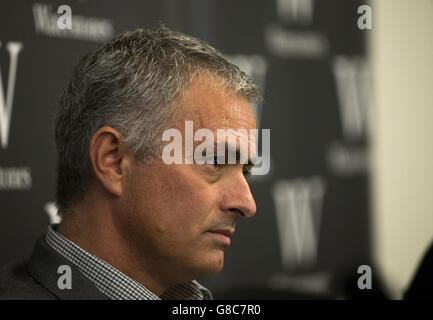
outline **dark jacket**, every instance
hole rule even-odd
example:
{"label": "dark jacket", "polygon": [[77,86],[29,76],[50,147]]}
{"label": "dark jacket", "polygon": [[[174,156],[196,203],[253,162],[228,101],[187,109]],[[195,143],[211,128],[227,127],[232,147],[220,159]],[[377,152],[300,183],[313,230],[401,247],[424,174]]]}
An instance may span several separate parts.
{"label": "dark jacket", "polygon": [[[109,298],[101,293],[90,280],[85,277],[73,264],[53,249],[44,241],[44,237],[41,237],[36,243],[31,257],[28,261],[19,263],[15,262],[5,267],[0,270],[0,299],[28,299],[45,300],[60,299],[64,300],[77,299],[90,299],[94,300],[107,299]],[[58,279],[63,275],[58,273],[58,267],[65,264],[71,268],[72,278],[72,289],[60,289],[58,286]]]}

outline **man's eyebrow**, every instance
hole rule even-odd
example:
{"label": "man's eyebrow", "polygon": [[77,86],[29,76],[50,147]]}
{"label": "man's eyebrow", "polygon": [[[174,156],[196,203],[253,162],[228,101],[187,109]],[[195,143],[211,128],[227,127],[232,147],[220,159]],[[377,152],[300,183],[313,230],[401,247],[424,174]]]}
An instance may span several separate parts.
{"label": "man's eyebrow", "polygon": [[[215,151],[215,156],[218,156],[218,147],[220,146],[224,146],[224,156],[225,162],[223,163],[228,163],[228,156],[229,152],[231,152],[235,153],[236,157],[236,164],[240,164],[241,156],[241,151],[239,147],[238,146],[234,147],[226,142],[220,143],[222,142],[215,142],[215,147],[216,153]],[[248,158],[246,163],[243,163],[244,165],[253,167],[254,165],[249,154],[248,149],[247,150],[248,154]]]}

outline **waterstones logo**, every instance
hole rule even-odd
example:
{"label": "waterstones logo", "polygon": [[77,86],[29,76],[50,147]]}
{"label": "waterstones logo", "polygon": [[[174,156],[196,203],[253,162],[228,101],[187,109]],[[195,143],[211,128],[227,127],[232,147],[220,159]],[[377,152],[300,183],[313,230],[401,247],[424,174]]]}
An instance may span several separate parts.
{"label": "waterstones logo", "polygon": [[362,138],[366,135],[369,124],[369,110],[371,107],[371,101],[370,78],[367,66],[364,59],[360,57],[337,56],[333,62],[333,70],[335,79],[341,118],[341,121],[344,137],[350,140],[356,140]]}
{"label": "waterstones logo", "polygon": [[328,145],[327,156],[328,165],[334,174],[345,175],[366,174],[368,167],[368,151],[367,147],[369,130],[372,128],[370,121],[372,120],[370,112],[372,108],[372,94],[370,84],[371,82],[368,68],[364,58],[359,56],[338,56],[334,58],[332,66],[335,80],[343,139],[334,141]]}
{"label": "waterstones logo", "polygon": [[321,59],[329,53],[330,44],[327,38],[322,34],[311,29],[314,17],[314,7],[315,1],[311,0],[276,0],[276,9],[278,20],[274,23],[270,23],[265,29],[265,40],[267,48],[273,55],[285,58],[301,57],[308,59]]}
{"label": "waterstones logo", "polygon": [[114,34],[114,29],[111,20],[93,17],[87,17],[75,14],[72,18],[72,10],[69,6],[63,5],[53,12],[51,4],[35,3],[33,6],[33,14],[36,33],[52,37],[69,38],[83,40],[100,42],[111,38]]}
{"label": "waterstones logo", "polygon": [[[8,42],[6,45],[6,49],[9,54],[9,72],[7,80],[6,94],[5,96],[3,81],[0,67],[0,138],[0,142],[1,148],[6,149],[8,145],[10,125],[13,107],[13,101],[14,95],[18,61],[18,56],[23,47],[22,42]],[[2,48],[2,44],[0,41],[0,49]]]}
{"label": "waterstones logo", "polygon": [[295,23],[303,25],[309,25],[312,21],[314,6],[314,0],[277,0],[277,12],[280,20],[282,21]]}
{"label": "waterstones logo", "polygon": [[5,190],[30,190],[32,186],[32,180],[31,169],[28,167],[0,167],[0,191]]}
{"label": "waterstones logo", "polygon": [[273,189],[273,196],[276,208],[281,253],[283,265],[286,269],[305,268],[312,267],[316,262],[318,251],[318,244],[320,232],[323,199],[325,192],[325,183],[323,179],[319,177],[313,177],[288,181],[284,180],[277,182]]}

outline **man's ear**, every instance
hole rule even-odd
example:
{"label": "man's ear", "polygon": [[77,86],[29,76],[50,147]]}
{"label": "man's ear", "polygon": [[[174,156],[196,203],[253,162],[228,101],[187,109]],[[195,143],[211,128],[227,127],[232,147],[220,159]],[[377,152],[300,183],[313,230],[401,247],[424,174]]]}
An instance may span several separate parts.
{"label": "man's ear", "polygon": [[130,151],[122,142],[122,135],[112,127],[104,126],[96,131],[92,137],[89,146],[89,155],[94,174],[96,178],[109,193],[119,196],[122,194],[123,185],[125,180],[125,176],[128,171],[130,163]]}

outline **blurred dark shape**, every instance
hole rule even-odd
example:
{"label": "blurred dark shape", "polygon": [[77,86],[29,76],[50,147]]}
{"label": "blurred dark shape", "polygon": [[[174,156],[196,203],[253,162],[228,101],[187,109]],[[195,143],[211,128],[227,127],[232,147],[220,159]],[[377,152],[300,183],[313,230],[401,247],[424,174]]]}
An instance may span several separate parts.
{"label": "blurred dark shape", "polygon": [[343,285],[342,291],[340,294],[344,299],[353,300],[388,300],[389,298],[384,287],[383,283],[380,278],[375,275],[375,273],[372,274],[372,289],[363,289],[363,290],[358,287],[358,280],[361,275],[353,272],[345,275],[342,281]]}
{"label": "blurred dark shape", "polygon": [[257,299],[270,300],[388,300],[389,298],[382,282],[378,276],[372,275],[372,288],[363,290],[359,289],[358,284],[359,274],[355,272],[347,272],[341,273],[330,280],[329,290],[312,290],[312,287],[307,285],[303,288],[302,286],[290,286],[281,286],[281,288],[261,286],[251,286],[236,287],[225,290],[217,291],[213,291],[213,295],[215,299],[230,300],[253,300]]}
{"label": "blurred dark shape", "polygon": [[411,283],[404,295],[404,299],[409,300],[433,300],[433,244],[432,242],[428,250],[419,266]]}
{"label": "blurred dark shape", "polygon": [[264,300],[326,300],[335,299],[335,297],[319,294],[301,292],[268,288],[264,287],[237,287],[235,288],[218,292],[213,292],[214,299],[221,300],[257,300],[255,299]]}

